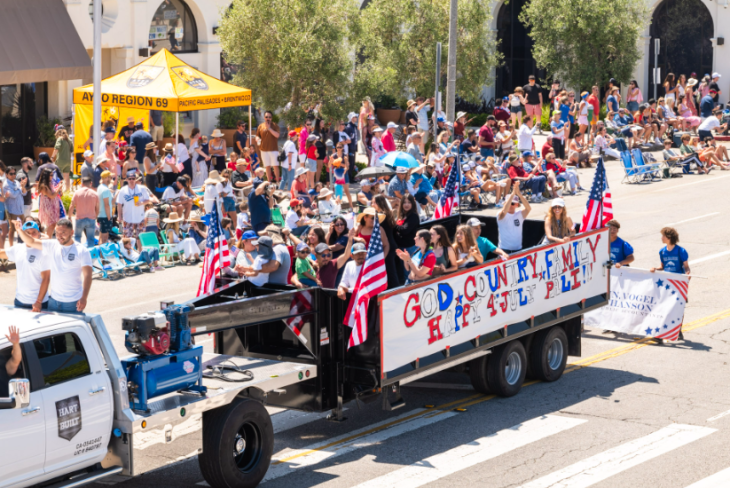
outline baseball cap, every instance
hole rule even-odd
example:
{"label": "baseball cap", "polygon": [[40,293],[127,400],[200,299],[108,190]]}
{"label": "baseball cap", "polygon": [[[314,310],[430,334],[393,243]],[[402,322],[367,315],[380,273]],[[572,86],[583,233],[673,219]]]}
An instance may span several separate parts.
{"label": "baseball cap", "polygon": [[315,251],[317,254],[321,254],[329,250],[329,246],[328,245],[324,243],[320,243],[315,247]]}
{"label": "baseball cap", "polygon": [[389,129],[393,128],[397,128],[399,126],[396,123],[392,122],[388,122],[387,124],[387,128]]}
{"label": "baseball cap", "polygon": [[396,173],[399,174],[407,174],[409,170],[407,167],[400,166],[396,168]]}
{"label": "baseball cap", "polygon": [[27,221],[29,222],[25,222],[22,226],[22,231],[26,231],[30,229],[34,229],[40,232],[38,224],[32,221]]}
{"label": "baseball cap", "polygon": [[616,83],[617,85],[617,80],[614,78],[612,78],[608,81],[611,83],[615,85]]}
{"label": "baseball cap", "polygon": [[289,203],[290,207],[294,207],[299,205],[303,203],[300,200],[296,199],[291,199]]}
{"label": "baseball cap", "polygon": [[102,172],[100,176],[102,180],[103,179],[109,177],[110,177],[113,175],[110,171],[106,170]]}
{"label": "baseball cap", "polygon": [[350,112],[348,115],[348,120],[350,120],[355,117],[358,117],[358,114],[354,112]]}
{"label": "baseball cap", "polygon": [[464,164],[461,166],[463,171],[469,171],[471,169],[468,164]]}
{"label": "baseball cap", "polygon": [[440,116],[438,117],[437,118],[437,122],[445,122],[445,118]]}
{"label": "baseball cap", "polygon": [[565,203],[564,199],[560,198],[556,198],[552,200],[551,204],[551,208],[554,207],[558,206],[561,207],[565,207]]}
{"label": "baseball cap", "polygon": [[361,187],[365,186],[369,186],[369,187],[373,185],[373,182],[369,179],[364,179],[360,181],[360,185]]}
{"label": "baseball cap", "polygon": [[241,240],[249,240],[254,239],[255,241],[259,237],[257,233],[251,230],[249,230],[242,233]]}
{"label": "baseball cap", "polygon": [[94,157],[94,153],[90,150],[86,150],[83,154],[84,158]]}
{"label": "baseball cap", "polygon": [[364,244],[360,242],[356,242],[358,243],[354,243],[351,249],[351,254],[355,254],[367,252],[367,249],[366,249]]}
{"label": "baseball cap", "polygon": [[520,203],[520,199],[519,196],[515,195],[514,194],[512,201],[512,202],[519,203]]}
{"label": "baseball cap", "polygon": [[534,154],[530,151],[524,151],[522,154],[523,157],[532,157],[533,155]]}
{"label": "baseball cap", "polygon": [[300,242],[296,247],[296,251],[299,252],[310,249],[309,248],[309,246],[304,242]]}
{"label": "baseball cap", "polygon": [[715,71],[712,75],[713,80],[715,78],[720,78],[722,75],[720,73],[716,72]]}
{"label": "baseball cap", "polygon": [[290,131],[288,135],[290,136],[288,137],[292,137],[297,136],[297,132],[295,131]]}
{"label": "baseball cap", "polygon": [[469,219],[468,218],[467,225],[468,225],[472,227],[484,226],[485,224],[480,221],[479,219],[473,217]]}
{"label": "baseball cap", "polygon": [[510,97],[506,96],[501,100],[506,101],[510,100],[509,99],[509,98]]}

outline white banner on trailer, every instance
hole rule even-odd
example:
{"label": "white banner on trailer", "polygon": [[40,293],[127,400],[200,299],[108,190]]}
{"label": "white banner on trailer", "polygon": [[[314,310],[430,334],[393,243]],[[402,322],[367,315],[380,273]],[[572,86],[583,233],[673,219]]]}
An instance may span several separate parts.
{"label": "white banner on trailer", "polygon": [[393,294],[383,294],[381,298],[381,358],[383,371],[388,372],[422,358],[530,318],[608,292],[608,274],[603,266],[610,260],[608,230],[597,230],[577,237],[567,243],[545,246],[512,256],[506,261],[501,261],[451,274],[424,284],[413,285]]}
{"label": "white banner on trailer", "polygon": [[585,314],[585,325],[633,335],[641,335],[675,341],[679,333],[688,296],[688,275],[663,272],[652,273],[644,269],[621,267],[623,268],[611,270],[611,292],[608,304],[599,309]]}

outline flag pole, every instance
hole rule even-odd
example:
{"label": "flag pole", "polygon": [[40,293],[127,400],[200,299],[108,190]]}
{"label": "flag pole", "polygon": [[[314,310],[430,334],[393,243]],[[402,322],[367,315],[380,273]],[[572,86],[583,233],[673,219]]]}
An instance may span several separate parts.
{"label": "flag pole", "polygon": [[[605,166],[604,168],[602,182],[603,183],[602,188],[601,198],[600,213],[600,228],[604,228],[603,219],[603,210],[604,204],[603,206],[605,196],[606,180],[607,176],[605,170]],[[601,155],[598,162],[603,167],[603,158]]]}

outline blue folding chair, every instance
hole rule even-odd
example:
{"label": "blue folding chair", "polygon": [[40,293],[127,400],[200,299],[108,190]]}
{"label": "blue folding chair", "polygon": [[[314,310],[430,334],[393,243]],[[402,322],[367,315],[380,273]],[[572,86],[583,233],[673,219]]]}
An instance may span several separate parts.
{"label": "blue folding chair", "polygon": [[640,149],[636,148],[632,150],[632,154],[635,165],[638,167],[644,168],[647,175],[652,179],[661,179],[661,165],[658,163],[648,163],[645,159],[644,155]]}
{"label": "blue folding chair", "polygon": [[126,269],[133,269],[138,272],[141,272],[140,265],[139,263],[130,263],[122,256],[118,244],[109,242],[108,242],[103,245],[99,246],[99,251],[103,262],[107,262],[112,267],[111,270],[123,276],[126,276]]}

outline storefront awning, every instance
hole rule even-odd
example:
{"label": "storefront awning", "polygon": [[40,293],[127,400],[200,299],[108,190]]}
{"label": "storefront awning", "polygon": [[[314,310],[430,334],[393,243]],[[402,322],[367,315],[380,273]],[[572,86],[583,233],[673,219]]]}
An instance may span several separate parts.
{"label": "storefront awning", "polygon": [[91,61],[62,0],[3,0],[0,15],[0,85],[49,81],[79,79],[92,77]]}

